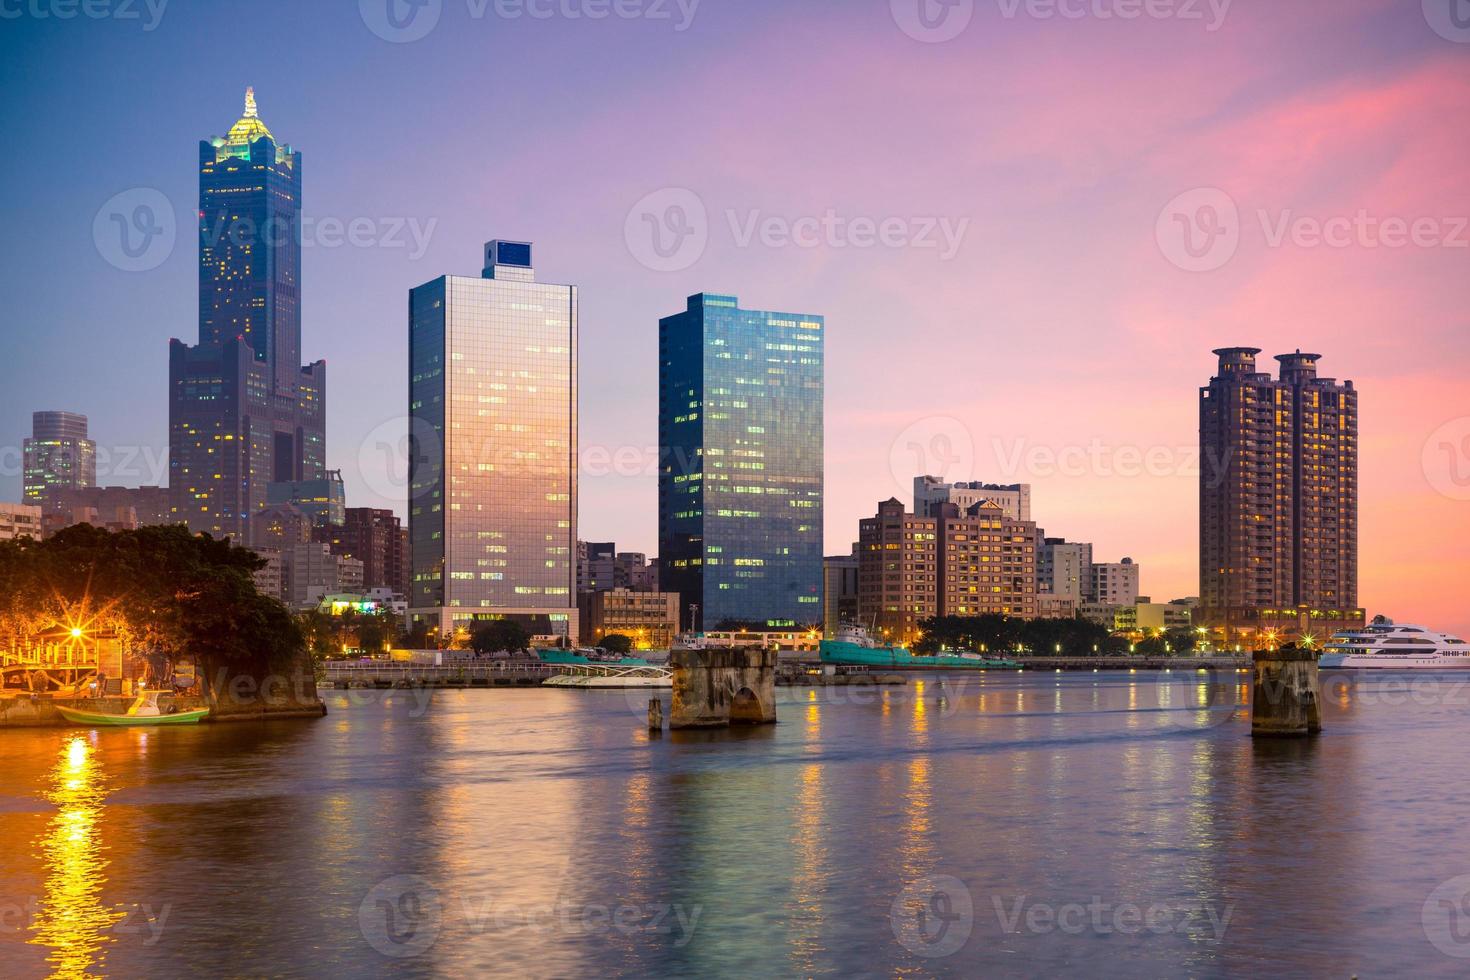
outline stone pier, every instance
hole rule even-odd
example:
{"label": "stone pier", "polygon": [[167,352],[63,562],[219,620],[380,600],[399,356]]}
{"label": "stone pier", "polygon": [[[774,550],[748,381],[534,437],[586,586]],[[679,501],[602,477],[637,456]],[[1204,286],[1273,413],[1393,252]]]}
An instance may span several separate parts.
{"label": "stone pier", "polygon": [[777,655],[776,651],[756,649],[708,649],[704,650],[676,650],[671,655],[673,691],[670,730],[724,727],[732,725],[763,725],[776,723],[775,682]]}
{"label": "stone pier", "polygon": [[1320,681],[1316,653],[1310,650],[1286,649],[1277,651],[1256,651],[1253,658],[1254,678],[1252,698],[1252,737],[1300,737],[1318,733],[1322,731]]}

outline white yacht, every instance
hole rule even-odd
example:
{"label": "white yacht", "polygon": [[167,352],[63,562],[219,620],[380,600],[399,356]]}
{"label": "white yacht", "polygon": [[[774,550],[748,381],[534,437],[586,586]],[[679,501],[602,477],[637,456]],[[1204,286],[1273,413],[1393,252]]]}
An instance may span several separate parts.
{"label": "white yacht", "polygon": [[1470,669],[1470,644],[1456,636],[1433,631],[1421,626],[1406,624],[1400,625],[1380,616],[1362,630],[1337,633],[1325,644],[1318,663],[1321,668],[1404,670],[1409,669],[1431,669],[1435,670]]}

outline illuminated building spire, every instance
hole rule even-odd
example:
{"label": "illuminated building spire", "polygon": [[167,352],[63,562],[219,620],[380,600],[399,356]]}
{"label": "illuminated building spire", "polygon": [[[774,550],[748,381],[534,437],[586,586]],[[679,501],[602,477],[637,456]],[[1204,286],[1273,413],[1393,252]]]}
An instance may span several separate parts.
{"label": "illuminated building spire", "polygon": [[244,118],[254,118],[258,116],[258,112],[254,94],[253,87],[247,87],[245,97],[245,101]]}

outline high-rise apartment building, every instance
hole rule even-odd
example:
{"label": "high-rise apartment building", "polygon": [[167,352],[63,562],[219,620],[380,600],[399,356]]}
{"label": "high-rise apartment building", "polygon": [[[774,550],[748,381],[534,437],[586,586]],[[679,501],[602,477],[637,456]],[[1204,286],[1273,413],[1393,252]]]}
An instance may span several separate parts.
{"label": "high-rise apartment building", "polygon": [[302,160],[300,153],[277,141],[258,114],[252,90],[247,90],[244,113],[225,135],[199,143],[199,321],[196,347],[174,339],[170,348],[170,486],[173,515],[192,529],[249,540],[249,519],[267,504],[269,483],[317,479],[323,476],[325,456],[325,361],[302,366],[300,305]]}
{"label": "high-rise apartment building", "polygon": [[1138,602],[1141,584],[1140,579],[1140,567],[1130,558],[1125,557],[1118,563],[1092,563],[1090,570],[1090,583],[1086,597],[1086,601],[1109,606],[1131,606]]}
{"label": "high-rise apartment building", "polygon": [[365,590],[385,589],[399,595],[407,595],[409,574],[407,535],[398,516],[392,510],[367,508],[348,508],[345,512],[343,524],[319,526],[313,531],[315,540],[330,544],[333,554],[355,558],[363,562],[363,585]]}
{"label": "high-rise apartment building", "polygon": [[88,436],[88,421],[85,415],[62,411],[39,411],[32,414],[32,435],[23,442],[23,474],[24,498],[27,504],[45,506],[56,492],[89,488],[96,486],[96,445]]}
{"label": "high-rise apartment building", "polygon": [[537,282],[529,243],[489,241],[481,278],[442,276],[411,290],[409,387],[413,465],[410,477],[410,616],[444,630],[470,625],[474,620],[506,618],[520,622],[534,634],[576,638],[577,399],[578,288]]}
{"label": "high-rise apartment building", "polygon": [[1077,604],[1089,599],[1092,587],[1092,563],[1093,549],[1091,543],[1069,542],[1063,538],[1045,537],[1038,555],[1038,582],[1041,593]]}
{"label": "high-rise apartment building", "polygon": [[1218,348],[1218,373],[1200,392],[1201,477],[1200,482],[1200,569],[1203,625],[1222,631],[1229,643],[1258,632],[1280,631],[1281,638],[1309,633],[1319,639],[1337,629],[1363,623],[1363,612],[1358,606],[1357,559],[1357,393],[1352,383],[1317,377],[1318,354],[1295,353],[1278,356],[1279,378],[1256,370],[1257,348]]}
{"label": "high-rise apartment building", "polygon": [[914,513],[929,514],[934,506],[943,503],[955,503],[963,512],[977,504],[987,500],[996,503],[1010,520],[1030,522],[1032,487],[1028,484],[1001,485],[978,482],[946,482],[938,477],[925,475],[914,478]]}
{"label": "high-rise apartment building", "polygon": [[717,628],[723,623],[758,624],[770,630],[816,625],[822,618],[824,318],[818,315],[745,310],[734,296],[699,294],[689,298],[686,311],[660,320],[660,433],[659,526],[662,590],[680,593],[684,610],[701,607],[693,627]]}
{"label": "high-rise apartment building", "polygon": [[879,504],[875,517],[859,521],[858,615],[862,624],[888,640],[908,643],[918,635],[920,622],[938,615],[938,522],[936,518],[908,513],[900,500],[892,498]]}

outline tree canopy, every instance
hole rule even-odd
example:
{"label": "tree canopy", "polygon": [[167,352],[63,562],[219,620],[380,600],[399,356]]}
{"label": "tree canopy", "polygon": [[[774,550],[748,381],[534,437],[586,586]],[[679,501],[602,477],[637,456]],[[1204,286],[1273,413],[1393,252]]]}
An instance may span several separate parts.
{"label": "tree canopy", "polygon": [[1080,655],[1093,653],[1112,654],[1127,652],[1127,642],[1112,636],[1105,627],[1081,618],[1027,620],[993,614],[971,617],[938,617],[921,622],[923,637],[915,647],[919,653],[932,653],[941,649],[966,650],[1000,653],[1016,650],[1019,646],[1032,653],[1043,655],[1055,653],[1059,644],[1064,654]]}
{"label": "tree canopy", "polygon": [[611,633],[603,636],[599,645],[609,653],[625,655],[633,651],[634,641],[626,635],[615,633]]}
{"label": "tree canopy", "polygon": [[500,619],[485,622],[477,625],[471,636],[471,648],[478,653],[521,652],[530,646],[531,637],[524,627],[510,620]]}

